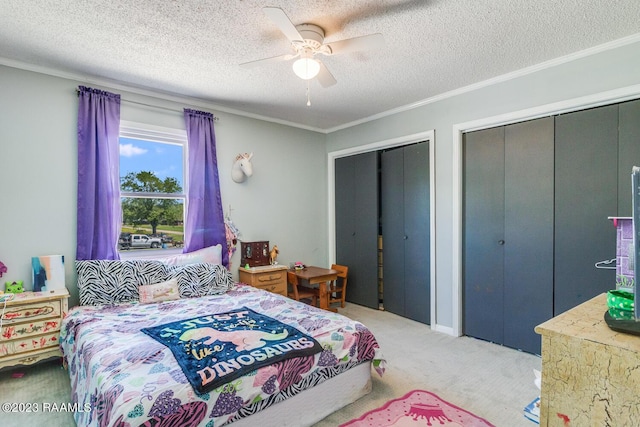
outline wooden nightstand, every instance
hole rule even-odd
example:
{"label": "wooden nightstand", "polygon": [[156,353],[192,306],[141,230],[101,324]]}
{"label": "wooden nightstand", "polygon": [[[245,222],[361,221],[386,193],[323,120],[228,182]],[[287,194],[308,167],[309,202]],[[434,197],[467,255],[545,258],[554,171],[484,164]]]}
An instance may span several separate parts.
{"label": "wooden nightstand", "polygon": [[[59,338],[61,322],[67,311],[69,294],[66,288],[52,291],[38,292],[27,292],[16,294],[12,300],[7,302],[2,319],[2,327],[0,331],[0,368],[10,366],[24,364],[31,364],[51,357],[62,356],[59,346]],[[3,302],[0,306],[0,312],[2,314]]]}
{"label": "wooden nightstand", "polygon": [[249,269],[243,268],[239,268],[239,281],[255,287],[285,296],[287,296],[287,273],[288,267],[279,265],[271,265],[267,266],[251,267]]}

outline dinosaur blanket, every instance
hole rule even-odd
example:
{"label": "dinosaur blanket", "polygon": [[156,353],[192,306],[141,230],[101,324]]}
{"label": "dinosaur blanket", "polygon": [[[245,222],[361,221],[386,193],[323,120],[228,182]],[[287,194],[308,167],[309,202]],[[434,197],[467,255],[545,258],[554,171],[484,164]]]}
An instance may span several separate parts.
{"label": "dinosaur blanket", "polygon": [[224,313],[199,317],[142,329],[142,331],[170,349],[184,373],[196,392],[202,394],[207,392],[261,367],[294,357],[312,355],[323,350],[316,340],[293,327],[247,308],[243,307],[239,309]]}

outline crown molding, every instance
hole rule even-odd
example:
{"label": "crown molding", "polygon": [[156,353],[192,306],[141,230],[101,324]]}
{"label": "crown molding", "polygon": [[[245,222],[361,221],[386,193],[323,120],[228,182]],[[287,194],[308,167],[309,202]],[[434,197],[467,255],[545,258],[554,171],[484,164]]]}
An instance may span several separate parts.
{"label": "crown molding", "polygon": [[324,134],[328,134],[425,106],[449,98],[457,96],[490,86],[518,78],[576,60],[635,43],[640,42],[640,33],[632,35],[586,49],[476,83],[459,88],[419,101],[392,109],[335,127],[324,129],[289,121],[246,112],[241,110],[222,106],[200,98],[181,96],[174,94],[125,84],[109,79],[69,72],[51,68],[22,62],[0,57],[0,65],[16,68],[89,84],[102,86],[154,98],[227,113],[254,119],[306,130]]}
{"label": "crown molding", "polygon": [[537,64],[476,83],[449,91],[417,102],[382,112],[359,120],[350,122],[333,128],[327,129],[324,133],[330,133],[356,126],[361,124],[415,109],[430,104],[490,86],[518,78],[567,63],[583,58],[638,42],[640,42],[640,32],[633,35],[602,44],[567,55]]}
{"label": "crown molding", "polygon": [[47,75],[64,79],[71,80],[88,85],[95,85],[118,91],[123,91],[151,98],[182,104],[189,107],[195,107],[219,112],[223,112],[240,116],[321,133],[326,133],[326,130],[293,122],[246,112],[244,111],[219,105],[203,99],[194,97],[182,96],[160,90],[128,85],[114,80],[60,70],[52,68],[22,62],[6,58],[0,57],[0,65]]}

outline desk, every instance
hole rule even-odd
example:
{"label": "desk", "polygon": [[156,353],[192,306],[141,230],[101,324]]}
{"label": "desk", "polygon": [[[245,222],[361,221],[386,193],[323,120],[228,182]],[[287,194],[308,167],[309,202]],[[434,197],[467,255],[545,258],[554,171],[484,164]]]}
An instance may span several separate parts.
{"label": "desk", "polygon": [[329,306],[329,294],[327,291],[327,282],[329,282],[337,279],[338,271],[335,270],[312,266],[308,266],[301,270],[293,270],[298,278],[310,284],[319,284],[319,308],[335,312],[338,310]]}

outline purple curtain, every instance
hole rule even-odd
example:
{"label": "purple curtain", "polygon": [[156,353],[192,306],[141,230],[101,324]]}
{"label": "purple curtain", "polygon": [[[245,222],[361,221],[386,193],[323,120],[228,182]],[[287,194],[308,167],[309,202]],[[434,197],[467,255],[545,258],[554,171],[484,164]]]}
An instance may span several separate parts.
{"label": "purple curtain", "polygon": [[78,127],[78,167],[77,222],[77,260],[102,259],[119,259],[117,245],[121,222],[119,172],[119,143],[120,95],[86,87],[80,85],[79,90]]}
{"label": "purple curtain", "polygon": [[187,214],[185,234],[185,247],[184,252],[189,252],[218,244],[222,245],[223,264],[228,267],[228,253],[226,249],[226,238],[222,204],[220,193],[214,129],[214,119],[213,114],[189,109],[184,109],[188,143],[188,168],[189,172],[187,202]]}

